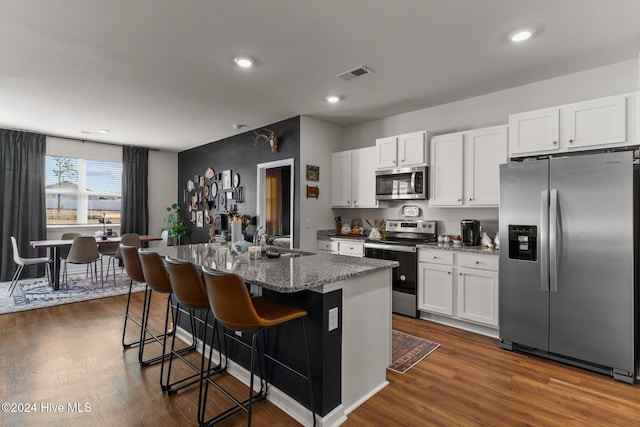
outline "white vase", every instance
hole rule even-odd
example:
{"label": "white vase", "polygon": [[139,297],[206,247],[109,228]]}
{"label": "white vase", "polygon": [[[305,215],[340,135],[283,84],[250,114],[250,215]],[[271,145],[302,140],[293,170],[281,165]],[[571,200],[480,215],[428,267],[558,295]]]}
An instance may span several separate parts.
{"label": "white vase", "polygon": [[242,234],[241,228],[241,224],[238,220],[238,222],[232,222],[231,225],[231,242],[234,243],[238,241],[243,239]]}

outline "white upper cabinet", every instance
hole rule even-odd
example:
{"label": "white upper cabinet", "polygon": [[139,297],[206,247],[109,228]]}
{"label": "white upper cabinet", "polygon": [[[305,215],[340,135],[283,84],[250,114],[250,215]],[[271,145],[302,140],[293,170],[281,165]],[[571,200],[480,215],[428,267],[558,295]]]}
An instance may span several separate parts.
{"label": "white upper cabinet", "polygon": [[352,187],[353,207],[377,207],[378,203],[375,196],[375,174],[376,166],[375,162],[376,156],[376,152],[375,147],[370,147],[352,151]]}
{"label": "white upper cabinet", "polygon": [[351,151],[331,153],[331,205],[334,207],[351,207],[352,200],[351,197]]}
{"label": "white upper cabinet", "polygon": [[499,165],[508,162],[508,142],[506,125],[487,128],[466,132],[464,136],[464,201],[467,206],[499,206],[499,188],[500,184]]}
{"label": "white upper cabinet", "polygon": [[509,152],[512,157],[560,152],[605,148],[613,146],[636,145],[636,133],[635,129],[637,93],[615,96],[540,110],[509,115]]}
{"label": "white upper cabinet", "polygon": [[557,150],[559,146],[559,108],[548,108],[546,109],[509,115],[509,151],[512,156],[518,154],[527,153],[531,154],[545,152],[551,152]]}
{"label": "white upper cabinet", "polygon": [[561,128],[564,132],[564,138],[568,143],[568,149],[575,149],[606,144],[626,143],[626,96],[617,96],[569,105],[563,109]]}
{"label": "white upper cabinet", "polygon": [[417,132],[390,137],[382,138],[376,140],[376,163],[377,169],[386,169],[407,167],[420,166],[424,166],[427,164],[426,135],[426,130]]}
{"label": "white upper cabinet", "polygon": [[461,206],[463,202],[463,147],[464,137],[462,133],[436,136],[431,139],[431,148],[430,179],[431,183],[429,205],[432,206]]}
{"label": "white upper cabinet", "polygon": [[497,126],[464,132],[436,136],[431,139],[430,174],[431,184],[429,206],[449,207],[467,206],[497,207],[499,203],[499,165],[508,161],[507,126]]}
{"label": "white upper cabinet", "polygon": [[331,154],[331,203],[332,207],[356,207],[360,208],[369,207],[377,207],[378,205],[375,195],[375,171],[376,147],[369,147],[367,148],[339,152]]}

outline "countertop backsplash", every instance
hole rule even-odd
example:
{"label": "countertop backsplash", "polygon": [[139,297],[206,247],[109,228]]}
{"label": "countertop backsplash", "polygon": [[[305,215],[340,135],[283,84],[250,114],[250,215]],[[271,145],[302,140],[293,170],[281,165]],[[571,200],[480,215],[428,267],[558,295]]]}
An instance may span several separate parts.
{"label": "countertop backsplash", "polygon": [[361,219],[366,232],[370,229],[365,220],[367,219],[373,223],[373,220],[379,221],[382,219],[402,219],[402,206],[409,204],[418,206],[421,210],[421,214],[418,218],[437,222],[437,230],[438,234],[445,234],[453,236],[461,234],[460,223],[461,219],[478,219],[481,223],[482,231],[487,233],[492,240],[499,228],[498,222],[499,212],[497,208],[429,208],[426,201],[417,201],[415,202],[384,202],[388,207],[368,209],[336,208],[333,209],[334,216],[340,216],[342,220],[343,224],[350,224],[353,218]]}

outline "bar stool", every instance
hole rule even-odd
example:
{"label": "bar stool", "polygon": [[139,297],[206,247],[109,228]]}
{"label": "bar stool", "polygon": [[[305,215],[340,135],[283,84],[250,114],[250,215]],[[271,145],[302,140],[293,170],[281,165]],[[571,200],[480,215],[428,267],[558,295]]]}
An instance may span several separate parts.
{"label": "bar stool", "polygon": [[[296,319],[300,319],[302,327],[307,371],[306,375],[262,352],[262,357],[267,357],[274,362],[305,379],[308,383],[310,403],[314,427],[316,423],[308,348],[304,319],[308,311],[294,307],[283,305],[261,297],[251,297],[243,278],[237,275],[223,273],[203,267],[204,279],[210,306],[218,322],[225,328],[234,332],[246,332],[251,334],[251,350],[249,398],[242,402],[232,396],[215,381],[202,381],[201,386],[205,383],[205,391],[201,394],[204,400],[202,407],[203,416],[206,405],[206,399],[210,382],[234,402],[236,406],[228,409],[209,420],[204,424],[214,424],[223,420],[242,409],[248,416],[248,425],[251,425],[253,401],[265,399],[268,392],[268,385],[262,386],[267,382],[260,373],[261,388],[257,395],[253,393],[255,353],[261,354],[257,346],[257,336],[262,335],[264,341],[264,331],[269,328],[275,327]],[[228,337],[248,347],[246,343],[235,338],[234,334],[228,334],[224,332],[225,339]]]}
{"label": "bar stool", "polygon": [[[182,388],[195,383],[205,381],[212,375],[226,371],[226,364],[222,363],[222,357],[212,372],[210,360],[205,376],[205,346],[211,311],[209,305],[209,299],[200,273],[193,263],[187,262],[167,257],[166,262],[173,294],[181,307],[185,307],[191,315],[192,323],[192,331],[195,331],[194,321],[198,321],[200,325],[200,338],[202,342],[202,351],[201,364],[199,368],[194,365],[175,351],[175,333],[172,340],[167,377],[168,385],[174,356],[178,357],[197,373],[180,381],[190,381],[176,389],[168,387],[167,391],[170,396]],[[200,386],[198,404],[198,422],[202,425],[204,413],[202,394],[202,388]],[[211,345],[212,348],[217,334],[217,321],[214,317]],[[205,312],[204,321],[195,316],[195,310],[201,310]],[[181,310],[179,308],[175,314],[174,325],[178,325]],[[220,342],[218,337],[218,346],[220,349]]]}
{"label": "bar stool", "polygon": [[147,294],[147,290],[148,286],[145,287],[145,293],[142,316],[140,320],[136,319],[129,314],[132,286],[134,281],[140,283],[145,283],[146,281],[137,252],[137,248],[131,246],[121,245],[120,251],[124,253],[123,257],[124,267],[130,280],[124,322],[122,340],[122,344],[124,348],[128,348],[141,345],[141,340],[128,343],[125,342],[128,320],[130,320],[142,328],[144,324],[144,307],[146,306]]}
{"label": "bar stool", "polygon": [[[167,390],[167,384],[163,383],[164,375],[164,362],[170,355],[166,354],[166,338],[175,332],[172,327],[169,331],[169,312],[173,310],[172,299],[172,290],[170,280],[162,258],[158,253],[132,247],[121,246],[121,252],[125,261],[125,269],[127,265],[127,257],[130,257],[131,248],[135,251],[141,266],[142,272],[149,288],[149,298],[145,298],[143,309],[143,325],[141,331],[139,354],[139,363],[144,367],[162,361],[160,377],[160,383],[163,391]],[[158,336],[148,329],[148,321],[151,305],[151,296],[153,292],[167,294],[167,306],[165,316],[164,334]],[[154,340],[162,345],[162,355],[148,360],[144,360],[144,349],[146,342]],[[192,344],[177,351],[181,354],[196,350],[196,340],[195,329],[192,329]],[[146,338],[148,334],[151,338]]]}

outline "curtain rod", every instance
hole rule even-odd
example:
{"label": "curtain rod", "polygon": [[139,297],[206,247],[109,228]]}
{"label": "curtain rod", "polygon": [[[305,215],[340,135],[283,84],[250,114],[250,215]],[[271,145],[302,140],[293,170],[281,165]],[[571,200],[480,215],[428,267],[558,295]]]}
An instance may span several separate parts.
{"label": "curtain rod", "polygon": [[[38,133],[43,135],[47,137],[52,137],[77,141],[79,141],[83,143],[88,142],[107,145],[123,147],[127,144],[120,144],[108,142],[89,140],[76,138],[57,135],[48,134],[40,132],[30,131],[25,130],[21,129],[8,128],[3,126],[2,129],[10,130],[20,132]],[[159,149],[140,146],[146,148],[150,151],[154,151],[158,152],[162,151]]]}

